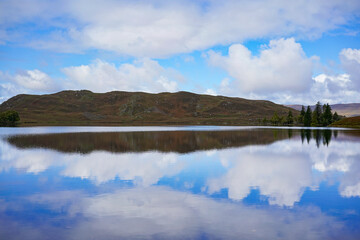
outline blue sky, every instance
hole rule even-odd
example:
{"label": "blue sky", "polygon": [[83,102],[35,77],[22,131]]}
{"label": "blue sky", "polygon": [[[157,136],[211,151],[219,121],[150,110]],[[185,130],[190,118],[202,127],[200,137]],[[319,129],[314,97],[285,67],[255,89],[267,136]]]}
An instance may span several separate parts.
{"label": "blue sky", "polygon": [[321,0],[315,1],[304,0],[294,1],[281,0],[267,1],[259,0],[255,1],[229,0],[222,1],[208,0],[192,1],[188,0],[172,1],[150,0],[146,1],[84,0],[75,1],[65,0],[22,0],[16,1],[0,0],[0,103],[19,93],[38,94],[52,93],[69,89],[86,89],[96,92],[120,91],[170,92],[183,91],[257,99],[266,99],[283,104],[312,104],[318,101],[333,103],[360,102],[360,0]]}

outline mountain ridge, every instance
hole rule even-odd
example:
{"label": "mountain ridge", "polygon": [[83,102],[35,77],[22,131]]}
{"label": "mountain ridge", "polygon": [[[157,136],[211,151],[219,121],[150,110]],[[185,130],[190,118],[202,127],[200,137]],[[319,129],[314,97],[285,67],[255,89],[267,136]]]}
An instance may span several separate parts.
{"label": "mountain ridge", "polygon": [[256,125],[265,117],[269,119],[276,112],[281,116],[286,116],[289,110],[293,111],[295,116],[299,112],[288,107],[265,100],[251,100],[247,99],[222,96],[216,96],[197,94],[183,91],[174,93],[165,92],[161,93],[128,92],[120,91],[115,91],[104,93],[96,93],[86,90],[73,91],[71,90],[66,90],[54,94],[36,95],[21,94],[11,98],[0,105],[0,111],[14,110],[19,113],[21,120],[20,125],[154,125],[191,125]]}

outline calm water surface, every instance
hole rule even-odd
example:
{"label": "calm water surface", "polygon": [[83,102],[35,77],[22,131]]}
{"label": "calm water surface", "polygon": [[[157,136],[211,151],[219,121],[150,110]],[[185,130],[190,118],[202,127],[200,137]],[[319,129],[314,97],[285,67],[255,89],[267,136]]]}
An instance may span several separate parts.
{"label": "calm water surface", "polygon": [[255,128],[197,127],[76,127],[41,127],[37,128],[0,128],[0,239],[360,239],[360,130]]}

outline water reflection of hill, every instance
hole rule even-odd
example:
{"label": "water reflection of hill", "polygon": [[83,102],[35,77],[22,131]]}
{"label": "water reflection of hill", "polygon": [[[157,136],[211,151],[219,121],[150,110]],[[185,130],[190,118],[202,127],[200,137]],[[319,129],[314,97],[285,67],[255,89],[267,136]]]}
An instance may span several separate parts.
{"label": "water reflection of hill", "polygon": [[74,133],[52,134],[30,135],[18,135],[7,138],[7,141],[19,148],[45,148],[52,149],[63,152],[72,152],[89,153],[93,151],[100,150],[112,152],[137,152],[150,151],[173,152],[186,153],[201,150],[220,149],[232,147],[237,147],[249,145],[268,144],[278,140],[288,138],[289,134],[287,130],[265,130],[222,131],[195,131],[133,132],[112,132],[90,133]]}
{"label": "water reflection of hill", "polygon": [[[147,131],[143,132],[96,132],[74,133],[46,134],[24,135],[17,135],[6,138],[9,143],[19,148],[42,148],[53,149],[62,152],[77,152],[86,154],[95,151],[124,152],[140,152],[151,151],[170,152],[187,153],[202,150],[221,149],[233,147],[238,147],[250,145],[256,145],[269,144],[279,140],[296,137],[301,137],[302,142],[310,143],[311,139],[315,140],[317,147],[324,146],[328,146],[332,138],[337,138],[339,133],[337,130],[301,129],[303,130],[283,129],[249,129],[247,130],[225,131],[155,131],[151,132]],[[340,138],[358,138],[360,135],[360,131],[342,131]]]}

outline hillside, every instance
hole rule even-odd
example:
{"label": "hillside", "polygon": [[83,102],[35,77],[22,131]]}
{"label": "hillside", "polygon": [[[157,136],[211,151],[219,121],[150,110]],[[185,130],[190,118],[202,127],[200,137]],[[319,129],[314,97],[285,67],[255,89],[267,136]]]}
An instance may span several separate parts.
{"label": "hillside", "polygon": [[[8,100],[0,105],[0,111],[5,111],[10,109],[18,112],[21,119],[20,125],[149,125],[154,124],[158,125],[169,124],[193,124],[236,125],[257,125],[259,120],[265,117],[271,118],[275,111],[280,115],[286,116],[290,108],[267,101],[259,100],[250,100],[239,98],[233,98],[221,96],[200,95],[188,92],[166,93],[153,94],[138,92],[123,92],[117,91],[105,93],[95,93],[85,90],[79,91],[63,91],[58,93],[46,95],[18,95]],[[299,113],[294,110],[296,116]]]}
{"label": "hillside", "polygon": [[[334,112],[336,111],[339,115],[350,117],[356,116],[360,116],[360,103],[351,103],[347,104],[336,104],[330,105],[332,109],[333,113]],[[287,105],[285,106],[290,107],[296,110],[301,111],[302,105]],[[311,106],[310,106],[312,110],[315,108],[315,105]]]}
{"label": "hillside", "polygon": [[351,117],[342,119],[330,125],[330,126],[337,127],[349,127],[360,128],[360,116],[355,116],[357,117]]}

